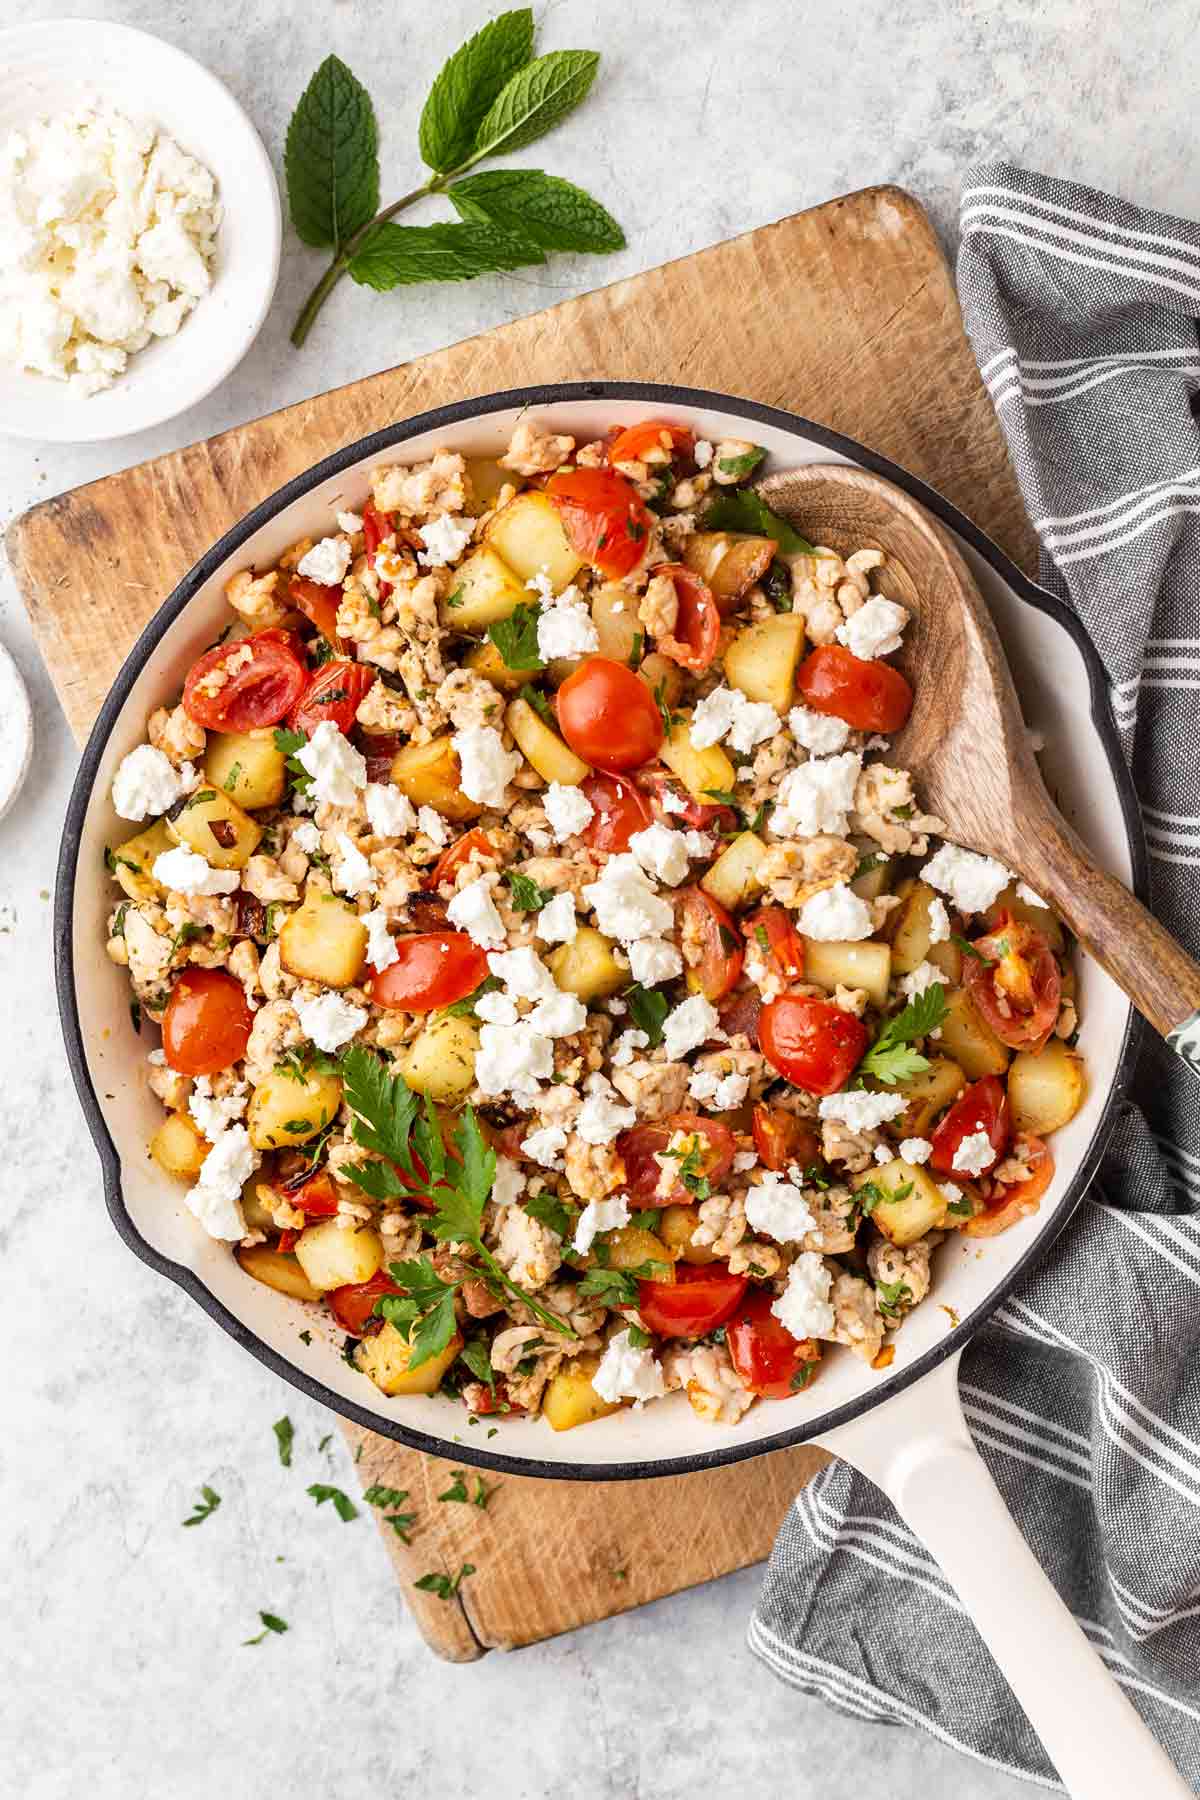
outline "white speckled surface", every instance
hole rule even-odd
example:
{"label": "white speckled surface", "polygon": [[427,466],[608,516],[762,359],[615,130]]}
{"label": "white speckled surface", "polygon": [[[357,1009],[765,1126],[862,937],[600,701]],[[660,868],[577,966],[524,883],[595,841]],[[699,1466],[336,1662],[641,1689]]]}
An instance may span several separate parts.
{"label": "white speckled surface", "polygon": [[[866,1791],[998,1799],[1027,1789],[917,1736],[845,1720],[781,1687],[748,1657],[742,1638],[758,1580],[753,1571],[538,1648],[456,1669],[431,1659],[408,1618],[367,1520],[345,1525],[303,1495],[313,1479],[354,1485],[331,1420],[244,1356],[184,1298],[131,1257],[106,1222],[93,1155],[64,1069],[49,964],[49,905],[59,824],[76,756],[5,571],[0,574],[0,633],[30,681],[38,746],[28,785],[0,827],[0,1117],[10,1170],[0,1214],[0,1354],[5,1400],[0,1449],[0,1751],[6,1790],[37,1800],[86,1792],[91,1800],[207,1800],[215,1794],[356,1800],[375,1791],[585,1799],[748,1794],[845,1800]],[[116,446],[49,451],[0,441],[0,526],[35,499],[873,180],[897,179],[922,198],[950,243],[959,171],[975,155],[1006,154],[1167,209],[1195,210],[1196,136],[1184,97],[1195,69],[1194,9],[1178,0],[1097,9],[1086,0],[936,0],[785,4],[783,0],[659,0],[655,6],[560,0],[544,9],[542,47],[597,46],[607,51],[598,88],[582,113],[520,159],[586,182],[624,223],[630,248],[612,259],[565,259],[512,278],[377,297],[343,285],[302,354],[286,342],[292,317],[319,264],[289,236],[275,309],[253,352],[218,393],[168,427]],[[160,32],[213,68],[250,110],[278,167],[287,115],[317,61],[332,47],[369,80],[381,116],[385,195],[413,185],[417,113],[435,66],[485,15],[462,0],[431,9],[340,0],[301,9],[266,0],[240,7],[95,2],[87,10]],[[179,1527],[202,1480],[224,1496],[220,1512],[186,1537]],[[298,1428],[293,1470],[278,1467],[270,1425],[286,1409]],[[0,22],[70,15],[74,5],[2,0]],[[289,1635],[242,1649],[262,1606],[290,1620]]]}

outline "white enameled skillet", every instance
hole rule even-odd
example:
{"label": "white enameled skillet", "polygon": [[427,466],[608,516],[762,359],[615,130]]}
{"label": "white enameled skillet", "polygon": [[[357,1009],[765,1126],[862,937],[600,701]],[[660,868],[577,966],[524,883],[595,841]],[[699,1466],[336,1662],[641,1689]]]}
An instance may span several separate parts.
{"label": "white enameled skillet", "polygon": [[520,390],[454,404],[389,427],[317,465],[251,512],[202,559],[166,601],[131,651],[88,741],[68,811],[61,852],[55,919],[58,993],[71,1070],[102,1162],[106,1203],[118,1232],[142,1259],[185,1289],[224,1329],[276,1372],[347,1417],[420,1449],[515,1473],[593,1480],[688,1473],[813,1438],[845,1455],[879,1482],[944,1565],[1074,1793],[1094,1799],[1137,1791],[1170,1795],[1173,1773],[1041,1574],[971,1446],[957,1403],[955,1370],[962,1348],[1064,1227],[1094,1171],[1135,1051],[1137,1032],[1125,998],[1094,963],[1079,967],[1080,1041],[1090,1085],[1082,1110],[1054,1139],[1058,1173],[1040,1211],[994,1241],[952,1240],[938,1254],[935,1295],[906,1321],[891,1368],[880,1375],[846,1351],[830,1353],[813,1388],[785,1402],[759,1404],[732,1430],[703,1424],[681,1395],[556,1436],[545,1423],[493,1417],[474,1443],[459,1404],[434,1398],[386,1398],[344,1362],[337,1334],[316,1327],[307,1310],[244,1276],[226,1247],[203,1236],[174,1186],[145,1156],[145,1142],[162,1113],[143,1076],[148,1042],[131,1031],[126,977],[103,953],[109,886],[103,875],[103,849],[121,829],[108,795],[116,764],[144,735],[145,718],[227,620],[223,583],[239,567],[268,563],[299,537],[325,533],[336,506],[358,507],[375,464],[423,459],[440,445],[483,456],[500,452],[522,410],[583,441],[651,414],[690,424],[702,437],[741,436],[766,446],[769,468],[842,459],[871,468],[907,490],[953,532],[997,621],[1030,725],[1046,740],[1042,764],[1066,814],[1103,865],[1143,894],[1147,870],[1136,803],[1113,725],[1102,666],[1079,625],[946,501],[884,458],[805,419],[753,403],[685,388],[602,382]]}

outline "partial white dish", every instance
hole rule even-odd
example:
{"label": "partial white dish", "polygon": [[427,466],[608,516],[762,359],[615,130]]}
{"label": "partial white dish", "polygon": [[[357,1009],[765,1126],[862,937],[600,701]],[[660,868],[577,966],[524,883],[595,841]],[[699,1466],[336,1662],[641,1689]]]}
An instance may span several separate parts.
{"label": "partial white dish", "polygon": [[16,663],[6,648],[0,644],[0,819],[6,814],[22,787],[31,763],[34,736],[32,712],[25,684]]}
{"label": "partial white dish", "polygon": [[65,382],[0,366],[0,433],[26,439],[57,442],[102,442],[148,429],[186,410],[210,393],[240,361],[256,337],[270,305],[278,275],[282,227],[279,192],[269,158],[251,121],[223,83],[185,53],[145,32],[107,21],[70,19],[19,25],[0,33],[0,141],[33,119],[100,101],[134,118],[150,118],[214,174],[224,215],[218,238],[212,288],[172,337],[156,339],[131,357],[128,368],[111,389],[89,396]]}

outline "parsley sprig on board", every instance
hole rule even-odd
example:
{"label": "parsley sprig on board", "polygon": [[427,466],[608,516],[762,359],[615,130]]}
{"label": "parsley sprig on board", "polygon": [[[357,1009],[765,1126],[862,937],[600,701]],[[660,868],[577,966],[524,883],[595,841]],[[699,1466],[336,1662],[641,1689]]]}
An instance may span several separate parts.
{"label": "parsley sprig on board", "polygon": [[946,1015],[945,987],[941,982],[933,984],[910,1002],[901,1012],[885,1023],[875,1041],[858,1066],[856,1080],[869,1076],[890,1087],[930,1068],[929,1060],[911,1047],[913,1041],[926,1036],[941,1025]]}
{"label": "parsley sprig on board", "polygon": [[[560,123],[588,95],[599,65],[598,52],[568,49],[534,58],[534,19],[530,8],[499,14],[453,54],[435,79],[420,117],[419,152],[430,174],[422,184],[381,210],[377,123],[369,94],[346,65],[331,54],[317,69],[292,116],[287,133],[285,164],[291,219],[303,243],[332,251],[331,262],[305,303],[292,334],[292,343],[302,345],[328,295],[343,276],[381,291],[427,281],[453,281],[545,262],[547,251],[606,253],[625,247],[623,230],[601,204],[574,184],[536,169],[493,169],[470,175],[476,164],[528,146]],[[412,228],[392,223],[398,213],[435,194],[446,194],[459,219]]]}

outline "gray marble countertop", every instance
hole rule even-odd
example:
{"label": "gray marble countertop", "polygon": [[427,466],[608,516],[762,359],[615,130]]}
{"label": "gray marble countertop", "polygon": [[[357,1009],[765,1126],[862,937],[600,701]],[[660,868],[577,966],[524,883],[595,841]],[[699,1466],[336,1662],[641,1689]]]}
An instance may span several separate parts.
{"label": "gray marble countertop", "polygon": [[[752,1571],[521,1653],[450,1668],[425,1651],[366,1518],[347,1526],[303,1496],[310,1480],[355,1484],[332,1419],[244,1355],[183,1296],[131,1257],[107,1223],[95,1159],[68,1080],[54,1011],[49,922],[58,829],[77,758],[6,571],[0,571],[0,634],[25,670],[36,709],[37,759],[21,799],[0,826],[0,1123],[13,1165],[0,1215],[4,1429],[0,1439],[0,1754],[8,1790],[38,1800],[86,1792],[91,1800],[268,1800],[358,1800],[374,1791],[589,1800],[686,1800],[738,1791],[793,1800],[846,1800],[863,1792],[1001,1797],[1029,1790],[916,1734],[848,1721],[780,1686],[743,1647],[758,1576]],[[162,429],[110,446],[58,448],[0,442],[0,527],[34,500],[861,185],[898,180],[924,201],[952,250],[957,183],[969,159],[996,154],[1085,180],[1167,210],[1195,211],[1197,142],[1181,76],[1195,68],[1194,8],[1183,1],[923,0],[901,9],[889,1],[659,0],[655,6],[555,0],[541,10],[541,47],[597,46],[605,56],[594,95],[568,125],[519,159],[585,182],[625,225],[628,250],[608,259],[560,258],[530,273],[378,297],[344,284],[301,354],[288,345],[288,327],[320,265],[289,233],[275,308],[251,353],[216,395]],[[377,0],[201,7],[174,0],[91,1],[86,11],[154,30],[214,68],[251,112],[278,168],[288,113],[317,63],[333,48],[369,83],[381,118],[385,195],[413,185],[416,119],[433,69],[484,17],[468,0],[386,6]],[[77,0],[2,0],[0,24],[78,12]],[[203,1481],[223,1495],[219,1514],[183,1539],[179,1527]],[[286,1410],[297,1425],[295,1468],[279,1468],[270,1424]],[[261,1607],[290,1620],[289,1635],[243,1649]]]}

